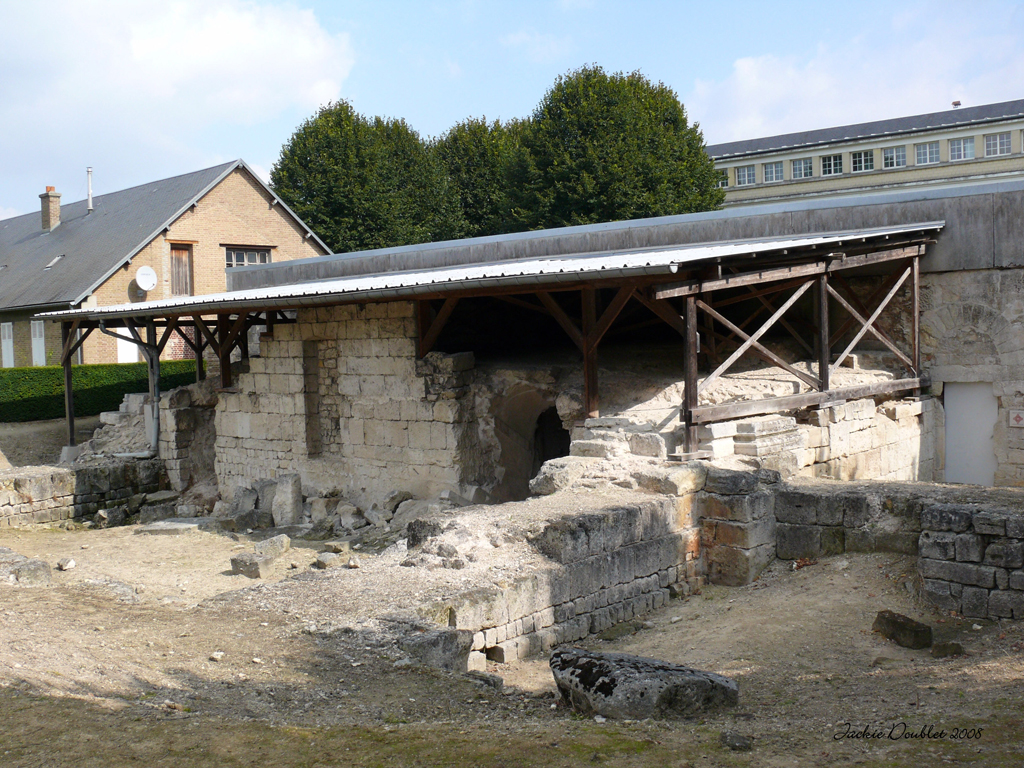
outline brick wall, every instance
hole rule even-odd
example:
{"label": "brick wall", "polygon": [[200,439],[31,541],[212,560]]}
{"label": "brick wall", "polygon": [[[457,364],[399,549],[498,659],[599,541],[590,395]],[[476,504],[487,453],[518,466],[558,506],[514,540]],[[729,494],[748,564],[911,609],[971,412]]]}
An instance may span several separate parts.
{"label": "brick wall", "polygon": [[[31,313],[23,312],[19,313],[0,313],[0,322],[4,323],[11,322],[12,326],[15,358],[14,367],[28,367],[33,365],[32,356],[31,327]],[[62,347],[59,324],[48,322],[44,323],[46,360],[46,365],[57,365],[60,361],[60,353]]]}
{"label": "brick wall", "polygon": [[[179,243],[191,247],[193,264],[193,294],[198,295],[226,291],[225,264],[225,245],[260,246],[271,248],[272,260],[276,262],[317,256],[325,253],[287,213],[273,202],[271,195],[242,169],[236,169],[134,257],[131,264],[120,269],[91,295],[83,306],[101,306],[171,298],[170,263],[172,244]],[[95,330],[83,346],[84,363],[117,362],[116,340]],[[133,278],[142,266],[151,266],[159,276],[157,286],[149,292],[140,292]]]}

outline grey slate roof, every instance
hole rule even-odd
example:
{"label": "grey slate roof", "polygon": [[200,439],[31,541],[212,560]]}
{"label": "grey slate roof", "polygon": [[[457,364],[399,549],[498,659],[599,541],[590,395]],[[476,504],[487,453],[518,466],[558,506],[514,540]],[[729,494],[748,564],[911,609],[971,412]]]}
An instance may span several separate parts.
{"label": "grey slate roof", "polygon": [[961,108],[940,112],[767,137],[711,145],[706,148],[708,155],[715,159],[727,159],[770,152],[826,145],[841,142],[879,138],[936,129],[946,129],[1024,117],[1024,99],[994,104]]}
{"label": "grey slate roof", "polygon": [[[137,252],[214,186],[237,168],[244,168],[259,183],[263,184],[241,159],[206,169],[94,197],[94,212],[87,213],[85,200],[61,205],[61,224],[47,234],[42,231],[40,211],[0,221],[0,311],[18,308],[72,306],[82,301]],[[62,257],[48,270],[43,269],[57,257]]]}

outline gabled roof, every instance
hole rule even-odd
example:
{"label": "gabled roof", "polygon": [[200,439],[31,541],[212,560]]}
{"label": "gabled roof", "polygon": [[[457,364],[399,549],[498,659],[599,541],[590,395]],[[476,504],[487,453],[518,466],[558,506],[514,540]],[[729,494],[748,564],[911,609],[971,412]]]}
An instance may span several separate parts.
{"label": "gabled roof", "polygon": [[259,178],[241,159],[218,166],[94,197],[94,211],[88,214],[86,200],[61,205],[61,224],[49,232],[42,232],[40,212],[35,212],[0,221],[0,310],[76,305],[86,298],[124,264],[233,171],[240,167],[272,194],[278,202],[325,250],[330,251],[306,226]]}
{"label": "gabled roof", "polygon": [[1024,99],[1001,103],[956,109],[939,112],[761,138],[737,141],[707,146],[707,154],[714,159],[720,160],[785,150],[790,150],[860,140],[942,129],[950,129],[1015,119],[1024,117]]}

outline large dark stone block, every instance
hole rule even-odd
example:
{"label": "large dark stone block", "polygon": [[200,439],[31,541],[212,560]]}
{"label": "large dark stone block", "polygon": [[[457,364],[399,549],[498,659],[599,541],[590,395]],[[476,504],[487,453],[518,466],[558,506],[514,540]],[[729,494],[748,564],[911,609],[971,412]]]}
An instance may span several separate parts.
{"label": "large dark stone block", "polygon": [[928,648],[932,643],[932,631],[931,627],[916,621],[904,615],[887,610],[878,612],[872,630],[904,647],[915,649]]}

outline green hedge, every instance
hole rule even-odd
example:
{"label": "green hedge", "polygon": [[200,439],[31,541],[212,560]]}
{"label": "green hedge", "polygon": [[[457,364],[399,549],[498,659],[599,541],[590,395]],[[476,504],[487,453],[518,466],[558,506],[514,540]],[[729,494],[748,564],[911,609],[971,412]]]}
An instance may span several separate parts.
{"label": "green hedge", "polygon": [[[0,369],[0,422],[20,422],[64,417],[63,367],[58,366]],[[72,378],[76,416],[92,416],[104,411],[117,410],[126,393],[148,392],[148,376],[145,362],[126,364],[105,364],[72,366]],[[190,360],[161,361],[160,390],[166,391],[195,381],[195,360]]]}

